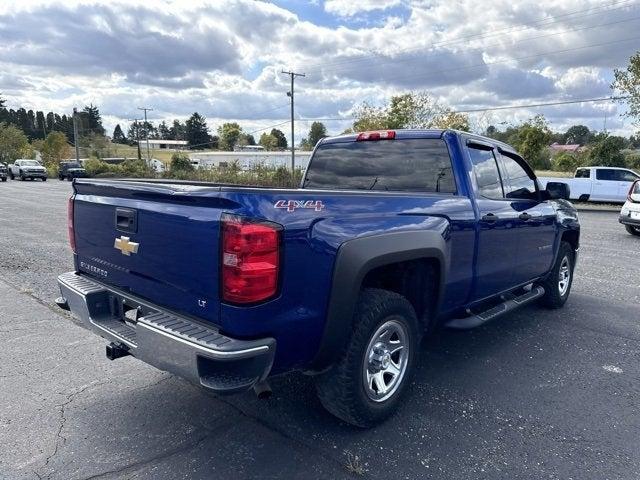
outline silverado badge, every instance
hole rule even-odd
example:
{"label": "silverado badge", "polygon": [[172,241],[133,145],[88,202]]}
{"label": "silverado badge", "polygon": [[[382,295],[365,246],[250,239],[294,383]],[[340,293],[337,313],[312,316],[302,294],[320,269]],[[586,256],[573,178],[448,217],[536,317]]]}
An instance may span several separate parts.
{"label": "silverado badge", "polygon": [[114,248],[120,250],[123,255],[130,256],[131,253],[138,253],[139,243],[131,242],[129,237],[122,236],[115,239]]}

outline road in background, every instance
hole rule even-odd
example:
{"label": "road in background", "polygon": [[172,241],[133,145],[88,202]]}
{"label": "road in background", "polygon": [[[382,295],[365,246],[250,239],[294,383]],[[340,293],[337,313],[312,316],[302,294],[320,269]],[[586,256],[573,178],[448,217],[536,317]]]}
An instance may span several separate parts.
{"label": "road in background", "polygon": [[0,446],[0,478],[84,479],[89,478],[301,478],[496,478],[627,479],[640,477],[640,314],[639,261],[640,238],[630,236],[617,222],[616,212],[585,212],[580,215],[583,227],[582,246],[572,294],[564,310],[550,311],[533,306],[469,332],[440,331],[424,342],[412,391],[398,414],[378,428],[366,431],[348,427],[324,411],[315,397],[311,378],[296,374],[272,380],[274,395],[269,401],[258,401],[252,393],[216,398],[183,381],[128,357],[111,363],[104,356],[105,341],[77,326],[72,319],[51,303],[57,294],[56,275],[72,269],[66,230],[66,200],[72,189],[66,181],[0,183]]}

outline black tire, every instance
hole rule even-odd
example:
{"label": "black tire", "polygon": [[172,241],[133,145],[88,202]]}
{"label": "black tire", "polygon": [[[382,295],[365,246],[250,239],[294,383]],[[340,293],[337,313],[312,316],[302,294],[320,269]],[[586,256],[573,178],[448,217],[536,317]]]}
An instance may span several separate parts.
{"label": "black tire", "polygon": [[26,177],[25,176],[21,174],[20,176],[20,180],[22,181],[26,181]]}
{"label": "black tire", "polygon": [[45,182],[46,182],[47,178],[48,177],[42,177],[42,181]]}
{"label": "black tire", "polygon": [[12,180],[16,179],[15,178],[12,172],[10,170],[9,174],[9,178]]}
{"label": "black tire", "polygon": [[631,225],[625,225],[625,228],[628,233],[635,236],[640,236],[640,229]]}
{"label": "black tire", "polygon": [[2,182],[6,182],[7,180],[6,176],[5,178],[4,176],[2,179]]}
{"label": "black tire", "polygon": [[[316,378],[316,388],[320,401],[329,412],[348,423],[364,428],[369,428],[383,421],[397,410],[411,380],[417,355],[420,337],[419,325],[414,309],[405,297],[386,290],[370,288],[361,291],[356,308],[352,335],[341,357],[331,369]],[[365,360],[371,352],[380,353],[380,361],[386,361],[387,366],[391,360],[396,365],[406,365],[397,378],[378,370],[384,379],[387,374],[396,380],[387,397],[374,400],[369,396],[375,394],[365,378],[369,369],[364,367],[373,360]],[[389,357],[389,350],[383,355],[381,350],[371,350],[374,341],[382,337],[377,334],[386,325],[390,325],[404,335],[405,352],[392,360],[394,354]],[[378,384],[372,380],[371,385]]]}
{"label": "black tire", "polygon": [[[539,284],[545,288],[545,294],[540,298],[540,303],[548,308],[556,309],[562,307],[566,302],[570,293],[574,275],[574,267],[575,253],[571,245],[566,242],[561,242],[560,248],[554,265],[547,278]],[[560,276],[561,270],[568,273],[569,276],[567,280],[566,288],[561,287],[561,280]],[[569,270],[564,270],[566,265]]]}
{"label": "black tire", "polygon": [[59,181],[64,181],[65,179],[64,177],[60,176],[58,176]]}
{"label": "black tire", "polygon": [[73,181],[73,176],[71,175],[70,174],[67,178],[68,181],[71,182]]}

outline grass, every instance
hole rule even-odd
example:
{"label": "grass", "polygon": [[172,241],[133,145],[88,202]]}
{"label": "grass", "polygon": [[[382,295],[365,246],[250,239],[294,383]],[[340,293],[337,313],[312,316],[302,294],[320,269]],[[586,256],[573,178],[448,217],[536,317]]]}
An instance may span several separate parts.
{"label": "grass", "polygon": [[537,177],[558,177],[571,178],[574,176],[574,172],[549,171],[547,170],[538,170],[535,172]]}

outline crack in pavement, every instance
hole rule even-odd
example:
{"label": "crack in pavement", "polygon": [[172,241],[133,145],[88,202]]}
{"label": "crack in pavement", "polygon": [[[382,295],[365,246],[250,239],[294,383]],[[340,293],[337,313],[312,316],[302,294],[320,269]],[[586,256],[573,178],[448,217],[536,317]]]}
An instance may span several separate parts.
{"label": "crack in pavement", "polygon": [[[44,465],[37,470],[43,469],[47,467],[52,459],[57,455],[60,446],[60,442],[62,439],[62,444],[66,444],[66,437],[62,433],[66,421],[65,410],[69,404],[73,402],[76,398],[90,388],[102,385],[109,382],[102,382],[94,381],[86,385],[85,385],[75,392],[68,395],[66,401],[56,406],[60,409],[60,420],[58,429],[56,433],[54,448],[53,452],[46,458]],[[46,476],[47,479],[50,478],[54,471],[50,471]],[[33,472],[40,478],[41,478],[40,474],[36,471]]]}

